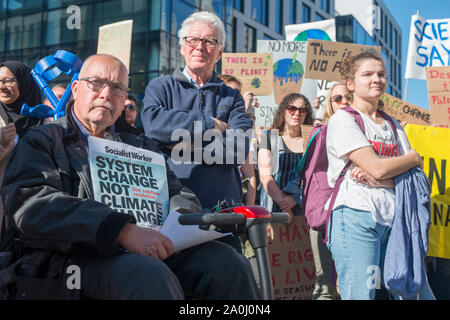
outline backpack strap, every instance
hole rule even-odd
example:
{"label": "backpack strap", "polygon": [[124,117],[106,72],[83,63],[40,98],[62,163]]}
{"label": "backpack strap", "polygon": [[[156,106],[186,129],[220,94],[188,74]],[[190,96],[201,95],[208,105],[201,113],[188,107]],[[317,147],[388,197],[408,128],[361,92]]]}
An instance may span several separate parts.
{"label": "backpack strap", "polygon": [[306,162],[307,154],[309,153],[307,153],[311,144],[315,138],[322,130],[321,126],[313,135],[309,140],[305,151],[302,157],[297,166],[296,171],[299,174],[303,169]]}
{"label": "backpack strap", "polygon": [[341,110],[343,110],[350,114],[354,117],[356,122],[361,129],[364,134],[365,134],[365,127],[364,122],[361,115],[358,111],[351,107],[345,107],[340,109]]}
{"label": "backpack strap", "polygon": [[346,173],[350,167],[353,161],[349,160],[341,172],[336,182],[335,183],[327,211],[326,216],[325,232],[321,235],[324,237],[324,242],[327,242],[328,238],[328,227],[329,221],[334,205],[341,184],[344,178]]}
{"label": "backpack strap", "polygon": [[398,139],[398,135],[397,128],[392,117],[388,115],[388,114],[381,110],[376,111],[384,118],[391,128],[395,135],[396,139]]}

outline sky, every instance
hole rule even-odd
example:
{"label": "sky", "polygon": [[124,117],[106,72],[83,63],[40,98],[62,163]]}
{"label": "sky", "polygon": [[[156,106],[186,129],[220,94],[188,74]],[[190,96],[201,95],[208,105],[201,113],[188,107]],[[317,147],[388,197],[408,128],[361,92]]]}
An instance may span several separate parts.
{"label": "sky", "polygon": [[[450,18],[450,0],[383,0],[384,3],[389,10],[391,14],[400,26],[402,33],[402,42],[401,46],[402,50],[402,76],[403,80],[402,87],[402,99],[405,100],[405,89],[406,81],[404,78],[406,66],[406,59],[408,47],[411,20],[411,16],[416,14],[418,9],[421,17],[428,19],[439,19]],[[408,82],[406,101],[410,103],[421,107],[425,109],[429,109],[429,106],[426,80],[409,79]]]}

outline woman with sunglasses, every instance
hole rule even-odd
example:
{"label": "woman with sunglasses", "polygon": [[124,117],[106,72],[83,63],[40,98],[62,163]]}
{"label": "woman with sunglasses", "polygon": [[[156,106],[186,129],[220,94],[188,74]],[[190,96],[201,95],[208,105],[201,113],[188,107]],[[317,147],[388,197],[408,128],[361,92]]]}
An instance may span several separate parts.
{"label": "woman with sunglasses", "polygon": [[258,154],[258,165],[260,177],[263,187],[261,194],[261,205],[273,212],[277,212],[281,211],[289,213],[292,222],[295,215],[299,215],[301,200],[300,198],[301,192],[296,191],[299,178],[295,170],[303,154],[303,138],[301,134],[301,124],[312,125],[311,108],[310,103],[306,97],[300,94],[294,93],[284,97],[275,114],[271,130],[265,133],[261,138],[260,147]]}
{"label": "woman with sunglasses", "polygon": [[129,94],[125,102],[124,111],[125,118],[128,123],[132,126],[135,126],[135,123],[139,112],[137,104],[137,99],[133,96]]}
{"label": "woman with sunglasses", "polygon": [[324,103],[324,122],[327,123],[330,117],[338,110],[344,107],[350,106],[352,98],[350,93],[349,93],[345,84],[341,82],[333,84],[329,91],[327,98]]}

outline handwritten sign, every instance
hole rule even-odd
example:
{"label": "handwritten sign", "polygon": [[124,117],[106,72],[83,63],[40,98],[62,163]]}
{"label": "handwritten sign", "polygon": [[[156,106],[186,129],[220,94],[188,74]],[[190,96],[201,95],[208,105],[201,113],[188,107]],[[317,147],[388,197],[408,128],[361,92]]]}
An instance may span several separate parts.
{"label": "handwritten sign", "polygon": [[323,80],[338,81],[342,80],[340,73],[341,66],[343,61],[346,57],[353,56],[366,51],[372,52],[378,55],[381,55],[381,47],[377,46],[370,46],[347,43],[335,42],[321,40],[309,39],[308,42],[306,64],[305,73],[305,77],[311,79],[318,79]]}
{"label": "handwritten sign", "polygon": [[440,127],[449,128],[450,122],[450,67],[427,67],[426,70],[427,82],[432,123]]}
{"label": "handwritten sign", "polygon": [[315,268],[309,233],[309,229],[304,216],[295,216],[293,225],[281,224],[273,224],[274,232],[274,240],[269,240],[268,250],[269,260],[272,275],[273,295],[275,300],[311,300],[315,284]]}
{"label": "handwritten sign", "polygon": [[133,24],[133,20],[126,20],[119,22],[102,26],[99,27],[99,31],[97,53],[103,53],[112,55],[122,61],[129,71],[131,50],[132,28]]}
{"label": "handwritten sign", "polygon": [[[266,96],[257,96],[260,107],[256,109],[255,116],[255,126],[270,127],[273,121],[266,116],[274,112],[284,97],[291,93],[300,93],[306,96],[308,100],[313,101],[316,95],[317,89],[317,81],[310,79],[304,79],[304,68],[306,61],[306,52],[307,42],[303,41],[262,40],[257,40],[257,52],[269,52],[273,54],[273,80],[272,84],[273,90],[273,94]],[[265,107],[263,110],[261,107]]]}
{"label": "handwritten sign", "polygon": [[383,110],[391,116],[400,121],[404,121],[408,123],[414,124],[425,125],[431,125],[431,115],[429,111],[418,106],[409,103],[388,94],[384,94],[381,99],[384,104]]}
{"label": "handwritten sign", "polygon": [[272,53],[223,53],[222,58],[222,74],[231,75],[237,78],[242,83],[241,92],[252,91],[256,96],[272,95],[273,70]]}
{"label": "handwritten sign", "polygon": [[413,78],[426,80],[426,67],[449,66],[450,60],[450,18],[444,19],[425,19],[418,15],[413,15],[411,21],[409,43],[407,56],[405,77],[406,79]]}

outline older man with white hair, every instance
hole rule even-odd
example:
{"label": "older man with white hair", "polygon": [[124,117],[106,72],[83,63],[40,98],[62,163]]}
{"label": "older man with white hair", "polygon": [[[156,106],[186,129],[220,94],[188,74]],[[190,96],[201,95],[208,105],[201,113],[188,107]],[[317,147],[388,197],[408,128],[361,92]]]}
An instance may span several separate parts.
{"label": "older man with white hair", "polygon": [[[215,65],[222,55],[225,41],[225,32],[223,22],[211,12],[195,12],[184,21],[178,33],[181,47],[180,52],[184,56],[185,68],[176,68],[173,74],[153,79],[146,88],[141,116],[145,134],[167,149],[167,151],[172,157],[171,168],[183,184],[193,190],[199,198],[204,208],[211,208],[221,200],[230,199],[237,203],[241,201],[242,187],[238,167],[247,157],[250,141],[244,134],[237,134],[239,128],[241,133],[251,129],[253,123],[250,117],[245,111],[245,103],[239,91],[226,86],[213,70]],[[178,155],[179,149],[174,147],[181,142],[186,143],[184,138],[172,137],[172,133],[177,129],[182,129],[189,134],[193,148],[184,148],[180,163],[173,157]],[[240,252],[240,245],[236,237],[229,242]],[[199,149],[202,158],[197,157]],[[231,134],[235,134],[235,138],[229,138]],[[205,159],[210,155],[215,159]]]}

